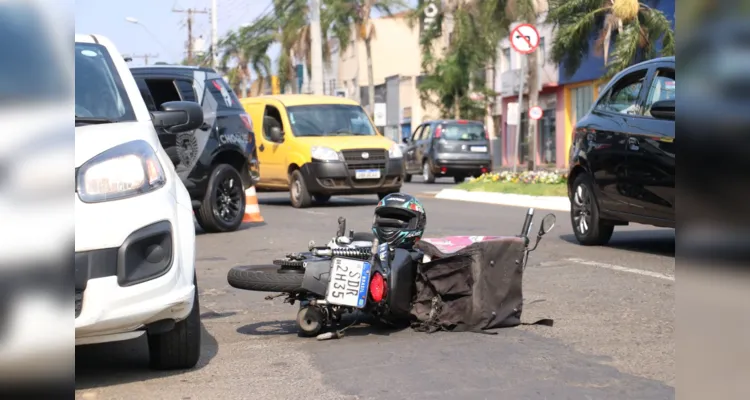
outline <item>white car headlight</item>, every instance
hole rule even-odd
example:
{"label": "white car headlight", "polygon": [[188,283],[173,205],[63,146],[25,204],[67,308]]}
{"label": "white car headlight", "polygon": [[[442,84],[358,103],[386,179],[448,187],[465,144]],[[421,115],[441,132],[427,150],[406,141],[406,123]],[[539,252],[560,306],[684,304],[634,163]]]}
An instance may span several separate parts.
{"label": "white car headlight", "polygon": [[339,153],[331,148],[327,147],[319,146],[311,146],[311,158],[321,161],[337,161],[341,160]]}
{"label": "white car headlight", "polygon": [[403,157],[403,153],[400,146],[396,143],[393,143],[389,150],[389,158],[394,159],[401,158]]}
{"label": "white car headlight", "polygon": [[79,169],[76,179],[77,183],[76,187],[78,195],[83,202],[91,203],[122,199],[147,193],[163,187],[166,181],[166,176],[163,168],[154,150],[147,142],[139,140],[123,144],[108,150],[96,156],[82,165]]}

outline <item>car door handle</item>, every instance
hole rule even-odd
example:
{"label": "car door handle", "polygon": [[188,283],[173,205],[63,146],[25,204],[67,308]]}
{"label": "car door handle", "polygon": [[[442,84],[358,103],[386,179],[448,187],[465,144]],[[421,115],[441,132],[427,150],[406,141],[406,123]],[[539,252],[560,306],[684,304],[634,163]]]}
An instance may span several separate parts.
{"label": "car door handle", "polygon": [[639,141],[637,138],[631,137],[628,140],[628,146],[629,150],[634,151],[638,151],[639,149]]}
{"label": "car door handle", "polygon": [[260,152],[264,151],[265,148],[263,144],[261,144],[258,149],[260,150],[258,151],[262,151]]}

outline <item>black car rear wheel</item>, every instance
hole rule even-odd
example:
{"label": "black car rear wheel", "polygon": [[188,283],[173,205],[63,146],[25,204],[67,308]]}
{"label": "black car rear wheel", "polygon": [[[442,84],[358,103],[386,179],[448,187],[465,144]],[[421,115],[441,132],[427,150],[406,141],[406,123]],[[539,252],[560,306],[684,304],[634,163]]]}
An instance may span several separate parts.
{"label": "black car rear wheel", "polygon": [[614,230],[614,225],[606,222],[600,218],[598,205],[590,178],[587,174],[581,174],[574,180],[571,201],[571,221],[576,239],[580,244],[588,246],[604,245],[609,242]]}
{"label": "black car rear wheel", "polygon": [[241,225],[244,214],[246,201],[241,176],[235,168],[226,164],[219,164],[213,170],[209,179],[208,188],[200,207],[195,214],[199,224],[207,232],[227,232],[234,231]]}

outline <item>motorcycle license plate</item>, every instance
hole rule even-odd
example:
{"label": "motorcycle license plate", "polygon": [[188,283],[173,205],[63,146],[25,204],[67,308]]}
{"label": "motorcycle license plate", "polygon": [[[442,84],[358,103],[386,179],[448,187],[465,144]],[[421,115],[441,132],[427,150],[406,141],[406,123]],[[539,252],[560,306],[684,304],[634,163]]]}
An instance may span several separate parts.
{"label": "motorcycle license plate", "polygon": [[369,262],[343,258],[333,258],[326,298],[328,304],[360,308],[365,306],[369,287],[371,271],[371,266]]}

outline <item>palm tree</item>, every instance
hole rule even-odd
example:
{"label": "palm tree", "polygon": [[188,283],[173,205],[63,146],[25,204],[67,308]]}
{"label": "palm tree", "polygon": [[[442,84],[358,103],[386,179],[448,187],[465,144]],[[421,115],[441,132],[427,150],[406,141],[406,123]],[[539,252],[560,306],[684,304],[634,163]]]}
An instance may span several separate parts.
{"label": "palm tree", "polygon": [[[323,0],[324,9],[321,13],[321,24],[323,29],[332,33],[339,43],[339,52],[347,51],[353,33],[356,40],[364,43],[366,55],[368,82],[368,99],[370,115],[374,114],[375,95],[374,90],[374,75],[372,59],[372,40],[376,38],[376,31],[375,26],[372,22],[372,11],[376,10],[391,17],[395,9],[408,7],[403,0]],[[327,14],[324,22],[325,12]]]}
{"label": "palm tree", "polygon": [[227,72],[229,61],[235,62],[236,75],[241,83],[240,93],[242,97],[247,97],[247,87],[251,77],[250,66],[257,76],[259,81],[257,86],[259,95],[262,89],[265,78],[271,75],[271,60],[267,53],[269,48],[274,42],[272,30],[275,26],[271,17],[266,17],[251,25],[244,26],[237,30],[229,33],[219,44],[223,51],[220,61],[221,69]]}
{"label": "palm tree", "polygon": [[[580,66],[582,59],[586,57],[590,50],[590,40],[596,35],[597,39],[593,45],[595,53],[603,56],[604,63],[607,68],[606,79],[638,61],[655,57],[659,55],[674,55],[675,41],[671,23],[662,12],[636,0],[550,0],[550,7],[547,20],[557,28],[557,34],[551,49],[551,60],[556,63],[562,63],[568,76],[572,76]],[[660,52],[657,47],[660,40],[662,46]]]}

